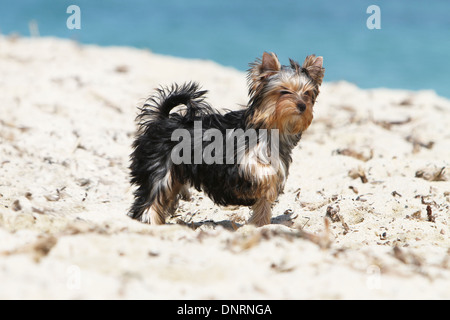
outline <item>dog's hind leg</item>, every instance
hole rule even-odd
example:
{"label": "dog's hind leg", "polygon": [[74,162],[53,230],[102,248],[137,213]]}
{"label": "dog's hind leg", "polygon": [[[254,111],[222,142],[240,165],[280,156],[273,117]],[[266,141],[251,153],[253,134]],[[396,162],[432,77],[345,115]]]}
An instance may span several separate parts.
{"label": "dog's hind leg", "polygon": [[185,201],[190,201],[192,196],[189,190],[188,186],[182,184],[178,182],[174,182],[167,198],[168,200],[167,211],[167,215],[171,215],[171,216],[175,215],[175,213],[178,207],[180,198]]}
{"label": "dog's hind leg", "polygon": [[145,210],[141,218],[141,221],[154,225],[160,225],[165,223],[166,218],[174,213],[177,207],[178,201],[178,195],[183,186],[178,181],[174,181],[170,173],[169,173],[160,181],[158,181],[154,187],[154,192],[156,192],[153,203]]}

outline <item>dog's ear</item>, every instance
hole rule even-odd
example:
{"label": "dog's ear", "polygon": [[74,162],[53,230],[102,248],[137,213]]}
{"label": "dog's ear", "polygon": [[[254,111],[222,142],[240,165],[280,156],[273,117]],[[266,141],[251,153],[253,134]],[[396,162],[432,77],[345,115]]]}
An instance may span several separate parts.
{"label": "dog's ear", "polygon": [[320,57],[316,57],[315,55],[309,55],[311,56],[307,56],[304,62],[302,67],[306,70],[308,74],[316,83],[320,85],[322,82],[324,76],[324,72],[325,70],[323,67],[323,57],[319,56]]}
{"label": "dog's ear", "polygon": [[262,86],[262,81],[266,79],[270,76],[280,71],[281,65],[277,57],[274,53],[270,53],[264,52],[262,59],[258,58],[255,62],[249,64],[250,68],[248,71],[247,77],[249,88],[249,93],[251,96],[255,94]]}
{"label": "dog's ear", "polygon": [[276,55],[277,54],[264,52],[262,58],[263,59],[257,58],[255,62],[250,63],[249,76],[253,78],[254,80],[263,78],[273,74],[281,70],[281,65]]}
{"label": "dog's ear", "polygon": [[262,61],[260,67],[260,73],[272,72],[276,72],[280,71],[281,67],[280,63],[275,53],[270,53],[264,52],[263,54]]}

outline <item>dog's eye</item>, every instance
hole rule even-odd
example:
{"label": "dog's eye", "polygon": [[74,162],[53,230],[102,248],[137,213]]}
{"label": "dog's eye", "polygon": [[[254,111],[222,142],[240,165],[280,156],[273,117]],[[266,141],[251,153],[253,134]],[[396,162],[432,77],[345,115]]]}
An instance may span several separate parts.
{"label": "dog's eye", "polygon": [[291,94],[291,92],[286,90],[281,90],[280,93],[282,95]]}

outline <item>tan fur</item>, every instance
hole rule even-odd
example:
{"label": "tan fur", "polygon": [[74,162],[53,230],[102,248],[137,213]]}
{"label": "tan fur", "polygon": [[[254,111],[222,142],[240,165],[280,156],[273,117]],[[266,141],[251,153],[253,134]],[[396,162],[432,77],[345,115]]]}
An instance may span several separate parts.
{"label": "tan fur", "polygon": [[309,74],[318,85],[321,85],[323,80],[324,74],[325,69],[322,67],[323,59],[322,57],[317,57],[314,55],[309,55],[311,56],[307,56],[304,62],[302,67],[306,69],[307,70]]}
{"label": "tan fur", "polygon": [[268,201],[264,198],[260,198],[252,207],[253,213],[250,219],[249,218],[249,223],[250,223],[258,227],[268,224],[270,224],[270,222],[272,211],[271,209],[272,203]]}
{"label": "tan fur", "polygon": [[153,225],[160,225],[165,224],[165,219],[170,215],[174,214],[178,204],[178,196],[180,193],[182,197],[190,197],[189,191],[186,186],[184,186],[177,182],[173,181],[172,177],[169,172],[164,185],[162,185],[156,197],[156,199],[150,207],[146,211],[142,216],[141,221],[149,223]]}
{"label": "tan fur", "polygon": [[[282,72],[280,64],[275,54],[264,53],[262,58],[251,65],[248,77],[251,100],[263,97],[262,101],[256,106],[249,124],[254,127],[279,130],[280,135],[295,135],[305,131],[310,125],[313,119],[313,108],[324,73],[324,68],[322,68],[323,58],[313,55],[307,56],[301,68],[297,62],[290,60],[291,72]],[[243,165],[242,173],[248,178],[255,180],[259,187],[253,196],[259,199],[253,207],[253,214],[249,222],[259,226],[270,223],[271,207],[274,202],[282,191],[288,174],[283,165],[275,174],[268,175],[267,164],[259,163],[254,160]],[[302,113],[298,108],[298,104],[304,104],[306,108]],[[268,82],[270,77],[270,87]],[[240,195],[245,197],[248,195]]]}

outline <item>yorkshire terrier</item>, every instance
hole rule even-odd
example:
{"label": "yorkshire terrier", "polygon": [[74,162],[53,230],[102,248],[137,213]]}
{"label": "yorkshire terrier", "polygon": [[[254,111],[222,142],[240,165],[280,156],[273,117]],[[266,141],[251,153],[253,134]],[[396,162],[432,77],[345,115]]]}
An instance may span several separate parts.
{"label": "yorkshire terrier", "polygon": [[[138,128],[131,156],[131,183],[137,187],[134,193],[135,199],[128,215],[140,221],[157,225],[166,223],[164,219],[175,212],[179,197],[189,199],[189,186],[205,192],[217,205],[238,205],[251,206],[252,212],[249,222],[257,226],[270,224],[272,205],[283,190],[288,174],[292,150],[298,143],[302,134],[311,124],[313,117],[313,109],[324,75],[323,58],[311,55],[306,58],[302,66],[290,59],[289,66],[281,66],[276,54],[265,52],[261,58],[250,64],[248,72],[249,100],[246,108],[222,114],[211,108],[204,100],[205,91],[200,90],[197,84],[191,83],[158,89],[155,95],[146,100],[137,117]],[[277,135],[270,135],[270,139],[263,139],[261,134],[254,143],[245,143],[244,150],[234,146],[221,153],[219,149],[209,154],[215,161],[201,158],[212,141],[211,136],[228,146],[229,140],[236,137],[229,134],[234,130],[245,132],[249,130],[274,131]],[[179,148],[179,135],[174,140],[174,134],[180,130],[187,133],[188,150]],[[176,112],[169,112],[177,106],[185,106]],[[280,156],[271,158],[271,164],[266,157],[276,154]],[[239,158],[239,152],[243,152],[244,157]],[[196,137],[196,133],[200,133],[200,138]]]}

